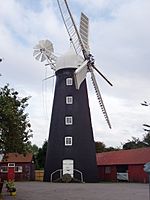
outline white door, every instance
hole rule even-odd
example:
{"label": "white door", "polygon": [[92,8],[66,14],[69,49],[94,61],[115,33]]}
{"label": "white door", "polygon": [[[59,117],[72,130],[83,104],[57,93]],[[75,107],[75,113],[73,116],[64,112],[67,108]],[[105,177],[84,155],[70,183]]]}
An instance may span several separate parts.
{"label": "white door", "polygon": [[63,175],[66,174],[70,174],[72,178],[73,176],[74,163],[73,160],[68,159],[64,159],[66,160],[63,160]]}

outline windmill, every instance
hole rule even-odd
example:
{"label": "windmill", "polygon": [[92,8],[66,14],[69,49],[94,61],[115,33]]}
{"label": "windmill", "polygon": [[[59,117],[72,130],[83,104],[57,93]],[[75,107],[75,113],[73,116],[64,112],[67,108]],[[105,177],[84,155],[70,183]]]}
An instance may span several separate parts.
{"label": "windmill", "polygon": [[93,134],[89,105],[86,81],[86,74],[90,72],[92,82],[101,108],[109,128],[112,128],[105,108],[98,85],[95,78],[94,71],[95,69],[102,77],[102,78],[112,86],[108,79],[95,67],[94,59],[89,50],[88,36],[89,28],[89,20],[85,14],[81,13],[80,26],[79,32],[76,26],[67,2],[66,0],[57,0],[61,15],[72,45],[68,52],[62,56],[58,57],[55,56],[53,46],[51,42],[47,40],[40,41],[39,44],[34,47],[34,55],[36,59],[42,61],[47,60],[52,69],[55,71],[56,79],[55,91],[54,96],[49,135],[47,152],[44,173],[44,181],[54,181],[62,178],[65,174],[69,174],[72,178],[79,179],[86,182],[97,182],[97,170],[96,159],[95,144]]}

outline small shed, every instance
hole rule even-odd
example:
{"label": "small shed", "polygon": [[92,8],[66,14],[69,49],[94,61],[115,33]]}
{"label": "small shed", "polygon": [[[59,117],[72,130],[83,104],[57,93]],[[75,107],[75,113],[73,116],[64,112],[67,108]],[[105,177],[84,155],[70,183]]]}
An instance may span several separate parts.
{"label": "small shed", "polygon": [[145,163],[150,162],[150,148],[140,148],[136,149],[126,150],[113,151],[109,152],[97,153],[96,158],[97,156],[97,161],[99,180],[102,181],[114,181],[112,182],[121,181],[148,183],[148,175],[144,172],[143,168]]}
{"label": "small shed", "polygon": [[3,156],[3,158],[0,163],[0,176],[2,180],[7,180],[8,178],[9,168],[12,167],[14,168],[14,177],[16,181],[26,181],[35,180],[35,166],[34,157],[32,153],[21,154],[17,153],[7,153],[7,154]]}

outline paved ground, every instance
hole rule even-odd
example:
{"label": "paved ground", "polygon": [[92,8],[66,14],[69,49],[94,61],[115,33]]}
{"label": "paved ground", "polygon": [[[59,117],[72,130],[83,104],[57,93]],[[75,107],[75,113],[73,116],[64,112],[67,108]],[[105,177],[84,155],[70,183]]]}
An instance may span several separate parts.
{"label": "paved ground", "polygon": [[[86,183],[81,184],[75,183],[76,184],[70,183],[72,184],[59,183],[27,182],[16,182],[17,194],[15,198],[16,200],[149,200],[149,185],[147,184],[122,183],[108,183],[88,184],[84,184]],[[14,198],[9,196],[8,195],[5,188],[3,188],[3,191],[2,196],[0,200],[13,200]]]}

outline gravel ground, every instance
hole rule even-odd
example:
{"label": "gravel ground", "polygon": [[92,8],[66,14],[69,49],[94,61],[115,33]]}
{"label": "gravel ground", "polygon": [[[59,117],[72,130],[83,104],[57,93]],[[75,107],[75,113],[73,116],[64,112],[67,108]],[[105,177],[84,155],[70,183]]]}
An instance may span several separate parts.
{"label": "gravel ground", "polygon": [[[94,184],[84,183],[83,184],[73,183],[68,184],[62,183],[58,183],[36,182],[16,182],[17,194],[15,198],[15,199],[18,200],[149,200],[149,185],[147,184],[124,183],[98,183]],[[14,197],[9,196],[4,186],[3,190],[2,195],[0,198],[0,200],[10,200],[14,199]]]}

